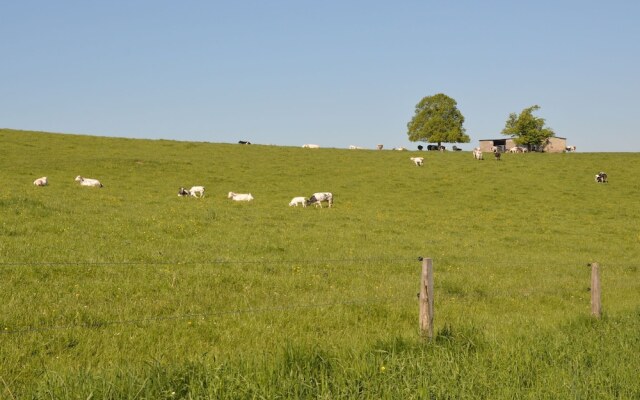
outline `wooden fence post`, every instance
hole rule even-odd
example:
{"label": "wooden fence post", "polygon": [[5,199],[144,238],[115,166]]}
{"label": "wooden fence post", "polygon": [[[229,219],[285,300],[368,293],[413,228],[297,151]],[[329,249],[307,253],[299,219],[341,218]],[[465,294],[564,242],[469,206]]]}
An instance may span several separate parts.
{"label": "wooden fence post", "polygon": [[601,302],[600,287],[599,268],[599,264],[596,262],[590,264],[591,266],[591,313],[593,317],[600,318],[601,316]]}
{"label": "wooden fence post", "polygon": [[433,302],[434,298],[433,287],[433,267],[431,258],[424,258],[422,261],[422,268],[420,289],[419,298],[420,306],[419,315],[421,336],[432,339],[433,335]]}

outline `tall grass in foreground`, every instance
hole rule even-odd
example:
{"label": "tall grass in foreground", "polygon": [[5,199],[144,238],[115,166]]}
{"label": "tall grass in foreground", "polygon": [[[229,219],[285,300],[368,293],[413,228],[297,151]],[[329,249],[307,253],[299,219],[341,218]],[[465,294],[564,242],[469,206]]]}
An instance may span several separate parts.
{"label": "tall grass in foreground", "polygon": [[[638,303],[640,254],[638,154],[506,154],[503,161],[475,161],[468,153],[425,153],[425,168],[414,167],[407,152],[338,150],[114,139],[0,130],[0,345],[0,398],[510,398],[639,398],[640,307]],[[420,255],[434,258],[436,291],[436,338],[427,344],[419,339],[417,319]],[[604,318],[593,321],[589,316],[589,270],[587,262],[601,262]],[[289,208],[290,197],[331,190],[337,200],[334,209]],[[196,184],[208,187],[205,199],[177,198],[177,188]],[[76,174],[100,179],[106,187],[99,190],[78,187],[73,181]],[[225,196],[228,191],[251,192],[257,200],[248,204],[231,203]],[[609,185],[596,185],[592,176],[602,169],[610,175]],[[30,182],[41,175],[49,176],[49,187],[35,189]]]}
{"label": "tall grass in foreground", "polygon": [[207,354],[177,362],[163,359],[151,359],[122,366],[113,365],[97,369],[84,365],[57,371],[45,370],[28,392],[37,397],[64,398],[80,397],[113,398],[358,398],[636,398],[640,389],[637,377],[638,362],[635,352],[640,344],[637,336],[640,314],[620,319],[606,318],[600,322],[583,317],[552,331],[539,331],[533,337],[496,341],[470,327],[456,328],[446,325],[431,343],[425,344],[413,339],[394,338],[376,342],[357,351],[329,346],[309,346],[284,343],[272,352],[263,351],[249,358],[219,361]]}

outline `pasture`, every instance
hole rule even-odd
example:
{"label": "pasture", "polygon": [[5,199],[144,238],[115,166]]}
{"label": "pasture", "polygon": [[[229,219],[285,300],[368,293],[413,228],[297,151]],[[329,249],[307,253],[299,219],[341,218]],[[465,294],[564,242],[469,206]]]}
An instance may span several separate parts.
{"label": "pasture", "polygon": [[[174,399],[179,398],[495,398],[640,398],[640,231],[639,182],[640,153],[503,154],[502,160],[474,160],[470,152],[437,152],[357,150],[121,139],[5,130],[0,130],[0,398]],[[435,286],[435,338],[428,343],[418,335],[418,301],[420,256],[433,258]],[[599,321],[589,316],[589,262],[600,262],[604,315]],[[333,192],[334,208],[288,207],[290,198],[325,191]],[[205,198],[177,197],[178,187],[206,186]],[[79,175],[101,180],[103,188],[80,187],[73,179]],[[253,194],[252,202],[234,202],[226,197],[229,191]],[[594,183],[596,172],[607,171],[609,184]],[[33,180],[47,175],[49,186],[34,187]],[[424,166],[418,168],[409,157],[424,156]]]}

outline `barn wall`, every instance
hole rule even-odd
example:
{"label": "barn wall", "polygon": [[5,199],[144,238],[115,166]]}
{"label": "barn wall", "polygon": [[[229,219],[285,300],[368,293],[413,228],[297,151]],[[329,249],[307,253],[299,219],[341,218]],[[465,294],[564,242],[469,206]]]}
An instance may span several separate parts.
{"label": "barn wall", "polygon": [[555,137],[551,137],[550,139],[549,137],[549,142],[544,148],[544,152],[557,153],[564,152],[566,148],[566,138]]}
{"label": "barn wall", "polygon": [[[479,143],[480,150],[483,152],[491,152],[491,149],[494,145],[494,141],[499,141],[505,143],[505,152],[512,148],[516,146],[514,139],[510,138],[505,139],[490,139],[480,140]],[[556,153],[565,151],[566,147],[566,138],[557,137],[553,137],[549,139],[548,144],[544,147],[544,151],[547,152]]]}
{"label": "barn wall", "polygon": [[492,152],[492,146],[504,146],[504,152],[511,148],[515,146],[515,142],[509,138],[503,139],[494,139],[480,140],[479,143],[480,150],[483,152]]}
{"label": "barn wall", "polygon": [[491,148],[493,145],[493,141],[491,140],[480,140],[479,143],[480,150],[483,152],[491,152]]}

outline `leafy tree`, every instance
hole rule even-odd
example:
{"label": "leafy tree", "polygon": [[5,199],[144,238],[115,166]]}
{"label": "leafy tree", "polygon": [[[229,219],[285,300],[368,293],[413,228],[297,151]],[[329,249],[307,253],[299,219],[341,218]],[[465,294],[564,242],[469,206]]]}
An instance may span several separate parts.
{"label": "leafy tree", "polygon": [[525,109],[518,115],[511,113],[501,134],[512,136],[517,145],[525,145],[533,149],[537,149],[547,143],[549,138],[555,136],[554,131],[550,128],[545,126],[545,119],[533,115],[533,112],[541,108],[537,104]]}
{"label": "leafy tree", "polygon": [[424,142],[437,143],[439,147],[442,142],[449,143],[468,143],[470,140],[469,136],[465,134],[465,128],[463,127],[464,117],[458,109],[456,101],[444,94],[440,93],[435,95],[425,97],[415,106],[415,114],[411,121],[407,124],[409,140],[413,142],[420,141]]}

